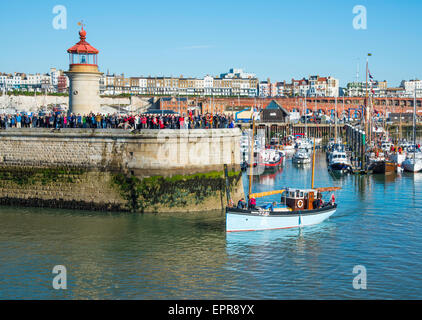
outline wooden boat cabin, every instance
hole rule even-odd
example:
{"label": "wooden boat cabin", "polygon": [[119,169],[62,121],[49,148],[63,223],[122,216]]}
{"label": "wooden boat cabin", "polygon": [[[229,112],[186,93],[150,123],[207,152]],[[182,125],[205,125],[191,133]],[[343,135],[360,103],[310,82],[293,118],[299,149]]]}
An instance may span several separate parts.
{"label": "wooden boat cabin", "polygon": [[282,196],[282,201],[290,208],[294,211],[310,210],[314,209],[313,204],[314,200],[318,198],[317,197],[318,191],[314,189],[294,189],[288,188]]}

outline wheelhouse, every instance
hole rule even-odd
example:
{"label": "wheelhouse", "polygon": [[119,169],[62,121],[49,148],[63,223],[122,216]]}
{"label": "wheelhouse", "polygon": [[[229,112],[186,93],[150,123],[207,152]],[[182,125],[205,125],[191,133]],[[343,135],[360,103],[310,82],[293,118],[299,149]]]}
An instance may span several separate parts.
{"label": "wheelhouse", "polygon": [[333,152],[330,156],[330,160],[333,161],[343,161],[347,160],[347,156],[345,152]]}
{"label": "wheelhouse", "polygon": [[313,204],[314,200],[317,199],[318,191],[314,189],[293,189],[289,188],[283,193],[282,197],[282,201],[293,211],[310,210],[314,209]]}

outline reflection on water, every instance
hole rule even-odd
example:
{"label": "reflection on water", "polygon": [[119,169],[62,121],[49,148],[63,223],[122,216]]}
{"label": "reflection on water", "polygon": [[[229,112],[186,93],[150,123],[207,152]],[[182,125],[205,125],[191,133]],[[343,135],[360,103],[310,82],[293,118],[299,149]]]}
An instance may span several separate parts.
{"label": "reflection on water", "polygon": [[[0,207],[0,298],[73,299],[295,299],[323,298],[336,299],[399,298],[414,299],[422,297],[422,274],[418,268],[421,264],[422,238],[420,231],[422,226],[422,174],[402,174],[387,176],[377,175],[332,177],[326,168],[325,155],[318,152],[315,183],[317,187],[338,186],[343,188],[335,194],[340,206],[335,215],[320,225],[297,229],[232,233],[226,234],[224,212],[204,212],[196,214],[176,214],[144,215],[120,213],[108,214],[59,210]],[[287,187],[310,187],[312,169],[295,166],[287,159],[279,173],[253,178],[253,192]],[[53,267],[58,264],[65,265],[68,271],[68,291],[55,291],[51,286]],[[353,290],[353,267],[358,264],[365,265],[368,275],[368,290]],[[270,196],[266,201],[278,201],[280,196]],[[246,173],[243,178],[246,191],[249,186]]]}

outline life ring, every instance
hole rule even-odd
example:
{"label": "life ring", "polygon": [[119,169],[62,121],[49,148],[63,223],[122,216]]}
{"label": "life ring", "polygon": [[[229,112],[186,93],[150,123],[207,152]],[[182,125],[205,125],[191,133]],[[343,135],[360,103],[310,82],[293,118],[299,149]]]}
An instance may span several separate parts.
{"label": "life ring", "polygon": [[297,203],[298,208],[302,208],[303,206],[303,200],[299,200]]}

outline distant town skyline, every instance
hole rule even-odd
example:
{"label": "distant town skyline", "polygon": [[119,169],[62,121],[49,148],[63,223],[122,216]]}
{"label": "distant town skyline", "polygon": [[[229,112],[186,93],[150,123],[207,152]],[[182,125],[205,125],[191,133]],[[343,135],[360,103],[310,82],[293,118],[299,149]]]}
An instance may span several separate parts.
{"label": "distant town skyline", "polygon": [[[43,73],[53,65],[64,70],[68,69],[67,49],[78,41],[78,21],[83,20],[87,31],[87,41],[100,50],[99,65],[101,72],[123,73],[127,76],[170,76],[203,77],[206,73],[215,76],[233,67],[253,73],[261,80],[279,81],[306,78],[312,75],[331,76],[340,80],[340,87],[356,80],[357,69],[359,64],[359,81],[365,81],[365,65],[367,53],[371,51],[370,70],[375,79],[397,86],[405,79],[422,78],[422,64],[418,53],[422,50],[419,36],[418,13],[422,7],[421,2],[408,0],[394,3],[382,1],[305,1],[297,3],[270,0],[265,3],[242,1],[203,3],[199,6],[192,1],[150,3],[125,0],[120,1],[118,6],[98,1],[63,1],[67,16],[65,30],[53,29],[52,22],[56,15],[53,11],[58,2],[47,0],[40,3],[25,1],[3,4],[0,13],[0,25],[4,31],[2,38],[3,50],[0,54],[0,71],[5,72]],[[367,30],[356,30],[353,26],[353,9],[358,3],[367,9]]]}

